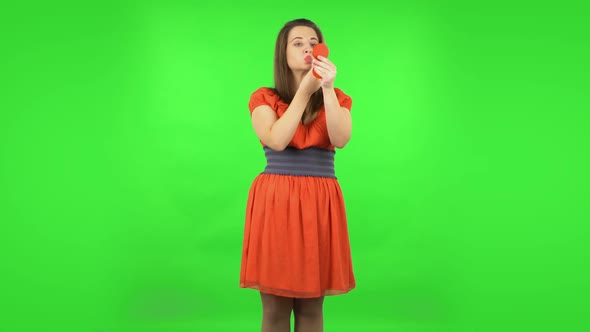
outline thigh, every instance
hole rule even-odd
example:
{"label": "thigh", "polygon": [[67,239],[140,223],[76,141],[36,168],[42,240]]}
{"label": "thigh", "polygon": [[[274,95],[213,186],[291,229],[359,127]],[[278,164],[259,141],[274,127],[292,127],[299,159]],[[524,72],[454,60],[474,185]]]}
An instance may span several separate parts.
{"label": "thigh", "polygon": [[294,302],[294,298],[282,297],[278,296],[261,292],[260,292],[263,309],[264,311],[281,312],[289,312],[289,313],[293,310]]}
{"label": "thigh", "polygon": [[314,313],[322,312],[324,300],[324,297],[320,297],[318,298],[298,298],[294,299],[294,311],[301,314]]}

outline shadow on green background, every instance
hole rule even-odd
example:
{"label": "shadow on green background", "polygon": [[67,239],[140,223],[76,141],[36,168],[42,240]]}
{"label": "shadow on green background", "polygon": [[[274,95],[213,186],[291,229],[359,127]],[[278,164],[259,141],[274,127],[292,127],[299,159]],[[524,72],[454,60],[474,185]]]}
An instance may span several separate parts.
{"label": "shadow on green background", "polygon": [[272,2],[202,2],[35,5],[3,10],[4,39],[0,159],[2,275],[0,325],[8,331],[112,332],[159,331],[259,331],[261,309],[257,292],[238,288],[245,201],[251,180],[264,168],[264,154],[251,127],[247,105],[250,94],[259,87],[272,85],[272,62],[275,38],[284,21],[302,17],[314,20],[323,31],[338,71],[337,86],[353,97],[353,138],[346,148],[336,153],[336,169],[347,204],[357,288],[348,294],[325,300],[326,331],[393,331],[416,332],[461,331],[589,331],[588,165],[588,30],[582,5],[475,5],[469,2],[381,4],[366,2],[355,7],[333,2],[276,4]]}

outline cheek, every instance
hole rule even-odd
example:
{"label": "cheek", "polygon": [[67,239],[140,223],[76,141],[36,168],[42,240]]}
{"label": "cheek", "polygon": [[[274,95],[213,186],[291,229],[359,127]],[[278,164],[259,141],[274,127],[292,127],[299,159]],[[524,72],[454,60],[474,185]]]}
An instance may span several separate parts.
{"label": "cheek", "polygon": [[292,50],[294,49],[287,49],[286,55],[287,59],[287,61],[289,64],[293,63],[296,59],[296,53]]}

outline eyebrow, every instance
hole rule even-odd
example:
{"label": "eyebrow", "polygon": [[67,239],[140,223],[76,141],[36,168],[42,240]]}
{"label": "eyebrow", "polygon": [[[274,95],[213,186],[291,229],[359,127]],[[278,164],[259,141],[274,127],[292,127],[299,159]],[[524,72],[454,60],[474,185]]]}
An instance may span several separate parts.
{"label": "eyebrow", "polygon": [[[292,42],[296,39],[302,39],[304,38],[298,36],[294,38],[290,41]],[[320,41],[315,37],[310,38],[313,39],[317,41]]]}

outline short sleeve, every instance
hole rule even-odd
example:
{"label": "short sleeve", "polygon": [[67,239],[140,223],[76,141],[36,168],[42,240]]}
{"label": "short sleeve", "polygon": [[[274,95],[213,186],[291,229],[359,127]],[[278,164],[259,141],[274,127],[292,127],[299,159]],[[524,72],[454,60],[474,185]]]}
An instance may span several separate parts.
{"label": "short sleeve", "polygon": [[338,100],[341,107],[345,107],[346,108],[350,111],[352,106],[352,98],[341,90],[337,88],[335,90],[337,97]]}
{"label": "short sleeve", "polygon": [[252,93],[250,97],[249,106],[250,115],[255,108],[261,105],[266,105],[270,106],[273,110],[277,111],[277,104],[280,98],[274,91],[268,88],[262,87]]}

